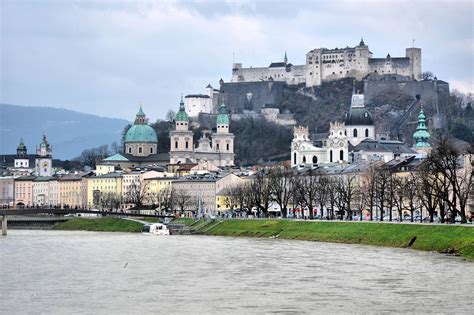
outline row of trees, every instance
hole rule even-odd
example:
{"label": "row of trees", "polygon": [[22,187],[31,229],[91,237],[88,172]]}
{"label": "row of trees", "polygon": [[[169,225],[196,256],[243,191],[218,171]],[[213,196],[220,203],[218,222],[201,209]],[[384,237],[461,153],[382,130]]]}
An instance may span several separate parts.
{"label": "row of trees", "polygon": [[226,192],[225,202],[230,209],[250,212],[252,208],[256,209],[265,216],[269,216],[269,208],[272,203],[277,203],[284,218],[288,216],[287,210],[290,204],[294,208],[307,209],[307,218],[314,219],[314,213],[310,209],[319,209],[318,217],[332,219],[338,218],[352,220],[355,213],[361,221],[365,209],[371,220],[394,220],[393,212],[397,212],[399,220],[403,218],[405,213],[409,213],[411,221],[414,221],[416,212],[420,214],[420,221],[424,209],[429,215],[429,221],[433,222],[436,215],[442,223],[448,218],[452,223],[458,215],[464,224],[467,220],[466,211],[469,194],[472,188],[471,158],[464,168],[463,161],[456,150],[443,138],[439,145],[425,161],[412,170],[389,167],[385,164],[372,165],[365,170],[357,173],[329,174],[322,168],[309,169],[301,173],[283,167],[267,170],[260,170],[251,181],[244,184],[228,188]]}

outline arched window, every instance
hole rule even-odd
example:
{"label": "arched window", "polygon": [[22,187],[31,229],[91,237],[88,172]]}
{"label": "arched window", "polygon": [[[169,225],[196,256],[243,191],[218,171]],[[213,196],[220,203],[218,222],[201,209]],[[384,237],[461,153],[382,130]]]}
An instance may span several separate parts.
{"label": "arched window", "polygon": [[185,143],[185,148],[188,149],[189,147],[189,143],[187,140]]}
{"label": "arched window", "polygon": [[178,141],[175,141],[175,147],[177,150],[178,146]]}
{"label": "arched window", "polygon": [[317,158],[316,156],[313,156],[312,161],[313,164],[317,164],[318,159]]}
{"label": "arched window", "polygon": [[303,163],[306,163],[306,158],[307,157],[303,156]]}
{"label": "arched window", "polygon": [[340,159],[341,161],[344,160],[344,151],[342,150],[340,150]]}
{"label": "arched window", "polygon": [[357,129],[354,129],[353,132],[353,137],[357,137]]}
{"label": "arched window", "polygon": [[297,164],[297,156],[295,151],[294,155],[293,159],[294,157],[294,164]]}
{"label": "arched window", "polygon": [[344,130],[344,135],[347,136],[347,130]]}
{"label": "arched window", "polygon": [[138,151],[141,155],[142,151],[142,147],[139,147]]}
{"label": "arched window", "polygon": [[150,154],[153,154],[153,147],[150,147]]}
{"label": "arched window", "polygon": [[128,153],[131,154],[132,153],[132,149],[130,146],[128,149]]}
{"label": "arched window", "polygon": [[216,149],[218,152],[219,148],[219,143],[217,143],[216,145]]}
{"label": "arched window", "polygon": [[226,150],[229,151],[230,150],[230,146],[228,142],[226,145]]}
{"label": "arched window", "polygon": [[365,137],[369,137],[369,131],[367,127],[365,130]]}
{"label": "arched window", "polygon": [[333,162],[333,152],[334,151],[330,150],[330,162]]}

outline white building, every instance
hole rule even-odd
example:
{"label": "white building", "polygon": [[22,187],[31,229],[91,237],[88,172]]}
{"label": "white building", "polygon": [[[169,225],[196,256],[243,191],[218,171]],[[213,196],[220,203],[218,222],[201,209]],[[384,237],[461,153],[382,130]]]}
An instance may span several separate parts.
{"label": "white building", "polygon": [[205,89],[205,94],[189,94],[184,97],[184,103],[185,109],[187,113],[190,117],[197,117],[201,113],[212,113],[216,112],[218,102],[219,90],[215,89],[209,84]]}
{"label": "white building", "polygon": [[364,95],[353,93],[351,104],[351,108],[345,116],[344,122],[338,122],[330,123],[330,129],[327,137],[318,140],[320,145],[315,145],[309,136],[308,128],[299,126],[294,128],[294,138],[291,145],[291,163],[292,167],[313,164],[336,163],[346,163],[352,160],[349,154],[349,144],[355,146],[365,139],[375,139],[375,133],[374,124],[371,113],[364,107]]}

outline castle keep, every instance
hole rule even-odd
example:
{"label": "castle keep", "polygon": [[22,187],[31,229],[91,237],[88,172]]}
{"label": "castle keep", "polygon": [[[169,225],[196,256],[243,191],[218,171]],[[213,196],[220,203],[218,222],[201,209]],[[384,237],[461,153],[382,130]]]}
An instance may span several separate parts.
{"label": "castle keep", "polygon": [[322,82],[335,80],[347,77],[354,77],[358,80],[362,80],[367,74],[396,74],[412,80],[420,80],[422,75],[421,62],[421,48],[407,48],[405,57],[391,57],[389,53],[385,58],[373,58],[373,55],[368,46],[361,40],[358,46],[352,47],[329,49],[323,48],[313,49],[306,54],[306,65],[294,65],[288,62],[286,52],[283,62],[275,62],[270,64],[269,67],[247,68],[243,68],[241,63],[234,63],[232,71],[232,82],[281,81],[291,85],[301,84],[304,83],[308,87],[321,85]]}

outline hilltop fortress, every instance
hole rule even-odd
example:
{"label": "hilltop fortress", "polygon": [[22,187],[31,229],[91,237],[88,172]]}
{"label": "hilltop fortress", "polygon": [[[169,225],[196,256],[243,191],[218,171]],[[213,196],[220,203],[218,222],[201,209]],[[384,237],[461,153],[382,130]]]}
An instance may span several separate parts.
{"label": "hilltop fortress", "polygon": [[421,48],[406,48],[406,57],[391,57],[389,53],[385,58],[374,58],[372,53],[362,39],[358,46],[352,47],[329,49],[323,48],[313,49],[306,54],[306,65],[294,65],[288,62],[286,52],[283,62],[272,62],[268,67],[248,68],[243,68],[241,63],[234,63],[232,71],[232,82],[244,82],[277,81],[285,82],[290,85],[304,84],[308,87],[322,85],[320,83],[348,77],[355,77],[358,81],[370,74],[378,74],[382,75],[391,74],[395,74],[404,77],[408,80],[421,80],[422,76],[421,59]]}

